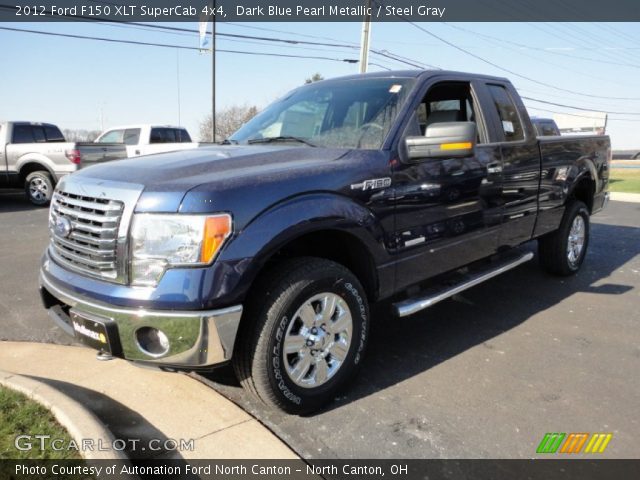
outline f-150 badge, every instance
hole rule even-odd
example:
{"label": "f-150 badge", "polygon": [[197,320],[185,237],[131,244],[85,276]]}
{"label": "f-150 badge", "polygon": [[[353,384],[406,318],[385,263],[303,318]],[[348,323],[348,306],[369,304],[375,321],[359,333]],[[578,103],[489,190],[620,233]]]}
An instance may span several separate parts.
{"label": "f-150 badge", "polygon": [[389,187],[391,184],[391,178],[387,177],[383,178],[371,179],[355,184],[351,184],[351,190],[360,190],[364,191],[377,189]]}

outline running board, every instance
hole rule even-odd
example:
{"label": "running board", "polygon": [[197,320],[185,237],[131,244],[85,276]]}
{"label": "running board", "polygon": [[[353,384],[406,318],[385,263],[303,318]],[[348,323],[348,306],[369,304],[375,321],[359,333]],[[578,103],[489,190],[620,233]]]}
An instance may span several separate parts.
{"label": "running board", "polygon": [[402,317],[408,316],[432,306],[441,301],[451,297],[516,267],[532,259],[534,255],[531,251],[499,262],[488,270],[484,270],[467,276],[457,283],[446,287],[433,287],[423,292],[423,296],[409,299],[393,304],[395,316]]}

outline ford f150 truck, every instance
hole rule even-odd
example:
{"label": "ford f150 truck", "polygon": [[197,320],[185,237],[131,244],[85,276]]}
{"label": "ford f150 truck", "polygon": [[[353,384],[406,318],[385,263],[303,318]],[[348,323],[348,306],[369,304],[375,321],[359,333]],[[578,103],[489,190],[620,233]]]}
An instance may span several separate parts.
{"label": "ford f150 truck", "polygon": [[192,141],[190,136],[186,129],[182,127],[176,127],[167,125],[161,126],[144,124],[140,125],[135,125],[115,127],[103,132],[96,140],[97,143],[125,143],[128,157],[135,157],[145,155],[197,148],[199,144]]}
{"label": "ford f150 truck", "polygon": [[76,143],[66,142],[59,128],[52,124],[28,122],[0,122],[0,187],[24,187],[28,199],[35,205],[45,205],[49,203],[57,181],[64,176],[73,172],[82,167],[109,160],[127,158],[126,150],[123,145],[113,144]]}
{"label": "ford f150 truck", "polygon": [[50,209],[51,242],[43,258],[40,280],[43,301],[51,316],[66,332],[101,352],[99,357],[113,356],[166,369],[200,369],[231,362],[243,387],[267,404],[294,413],[309,412],[333,398],[362,364],[370,323],[369,303],[387,300],[396,316],[408,316],[533,258],[533,252],[518,246],[537,238],[541,265],[552,274],[576,274],[587,254],[590,215],[602,209],[606,203],[611,149],[608,137],[537,137],[526,110],[514,87],[507,79],[444,71],[402,71],[360,75],[323,81],[300,87],[267,108],[219,146],[119,161],[92,167],[64,178],[57,188]]}

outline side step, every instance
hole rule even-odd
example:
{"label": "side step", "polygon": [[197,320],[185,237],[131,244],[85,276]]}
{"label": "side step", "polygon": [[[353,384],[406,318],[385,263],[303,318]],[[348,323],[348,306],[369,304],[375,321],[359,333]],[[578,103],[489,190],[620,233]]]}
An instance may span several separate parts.
{"label": "side step", "polygon": [[446,287],[438,286],[423,291],[421,297],[409,299],[393,304],[395,316],[402,317],[408,316],[434,305],[439,302],[499,275],[520,265],[532,259],[534,255],[531,251],[523,254],[512,255],[508,258],[504,259],[492,265],[487,269],[467,275],[458,282],[453,285],[447,285]]}

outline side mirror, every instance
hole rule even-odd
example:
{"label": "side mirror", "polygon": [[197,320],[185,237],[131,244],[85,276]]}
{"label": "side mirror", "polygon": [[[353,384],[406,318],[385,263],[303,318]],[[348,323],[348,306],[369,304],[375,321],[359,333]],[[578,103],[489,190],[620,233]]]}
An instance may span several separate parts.
{"label": "side mirror", "polygon": [[475,122],[443,122],[441,123],[435,123],[427,127],[425,136],[413,136],[405,138],[406,150],[408,159],[440,158],[463,157],[472,155],[476,141],[477,129]]}

